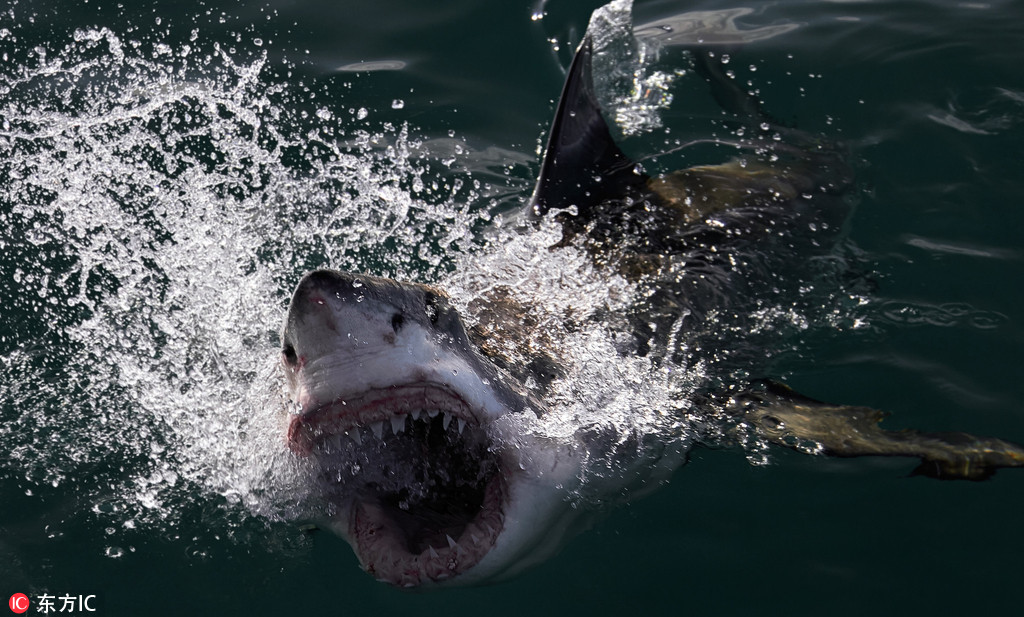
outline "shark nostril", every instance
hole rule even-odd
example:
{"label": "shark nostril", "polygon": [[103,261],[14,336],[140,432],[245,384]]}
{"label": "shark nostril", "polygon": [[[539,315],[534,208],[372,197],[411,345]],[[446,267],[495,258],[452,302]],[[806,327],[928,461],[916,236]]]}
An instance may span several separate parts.
{"label": "shark nostril", "polygon": [[404,325],[404,316],[400,313],[396,313],[391,320],[391,325],[395,333],[398,333]]}
{"label": "shark nostril", "polygon": [[282,349],[282,356],[285,362],[289,366],[296,366],[298,359],[294,346],[287,342]]}

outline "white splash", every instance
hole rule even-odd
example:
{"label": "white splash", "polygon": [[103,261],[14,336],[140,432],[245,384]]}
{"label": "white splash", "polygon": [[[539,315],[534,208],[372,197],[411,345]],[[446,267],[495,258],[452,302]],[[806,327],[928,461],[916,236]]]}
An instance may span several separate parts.
{"label": "white splash", "polygon": [[273,84],[264,54],[237,59],[223,49],[128,42],[105,30],[79,30],[63,49],[38,51],[0,80],[0,151],[5,179],[0,189],[0,287],[10,316],[0,331],[0,439],[5,443],[3,480],[20,482],[30,496],[41,486],[69,486],[97,506],[88,510],[122,528],[171,529],[202,504],[227,505],[228,519],[243,520],[252,512],[273,521],[301,516],[301,469],[284,447],[282,378],[278,369],[278,332],[292,284],[312,267],[335,267],[417,278],[435,278],[480,220],[466,205],[477,196],[468,175],[418,157],[419,143],[402,127],[361,124],[337,104],[313,114],[302,110],[307,86]]}

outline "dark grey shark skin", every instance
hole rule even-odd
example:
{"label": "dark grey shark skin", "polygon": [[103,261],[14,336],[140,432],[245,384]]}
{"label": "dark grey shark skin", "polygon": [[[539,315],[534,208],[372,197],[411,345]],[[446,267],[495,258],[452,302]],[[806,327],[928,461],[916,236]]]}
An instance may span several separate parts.
{"label": "dark grey shark skin", "polygon": [[[507,577],[550,556],[585,514],[569,506],[565,494],[577,482],[583,459],[603,456],[601,434],[588,434],[565,444],[520,433],[517,417],[544,414],[546,386],[560,376],[558,341],[516,351],[516,341],[536,333],[530,309],[511,289],[497,289],[469,304],[470,330],[440,289],[352,273],[320,270],[304,276],[293,295],[282,335],[282,359],[296,409],[289,422],[288,443],[298,456],[314,459],[321,469],[322,495],[333,508],[325,523],[348,540],[366,571],[381,580],[402,587],[481,583]],[[832,213],[821,210],[849,184],[850,172],[838,147],[774,124],[703,54],[694,60],[724,108],[762,133],[765,156],[649,177],[615,145],[592,90],[590,39],[585,39],[574,59],[556,114],[536,189],[519,222],[525,230],[551,216],[563,226],[560,245],[581,247],[597,267],[628,278],[644,289],[628,352],[674,363],[682,352],[667,336],[673,323],[698,324],[706,313],[726,307],[747,283],[735,263],[762,260],[785,237],[785,250],[796,251],[785,231],[824,218],[846,216],[837,198]],[[1007,442],[959,434],[894,433],[878,429],[879,412],[812,401],[771,383],[722,393],[708,392],[699,403],[770,442],[802,451],[843,456],[881,455],[918,457],[922,473],[941,478],[981,479],[1000,467],[1024,466],[1024,449]],[[628,495],[637,479],[651,487],[685,461],[685,451],[665,451],[620,464],[621,478],[606,479],[606,493]],[[774,265],[767,261],[747,271],[768,272]]]}

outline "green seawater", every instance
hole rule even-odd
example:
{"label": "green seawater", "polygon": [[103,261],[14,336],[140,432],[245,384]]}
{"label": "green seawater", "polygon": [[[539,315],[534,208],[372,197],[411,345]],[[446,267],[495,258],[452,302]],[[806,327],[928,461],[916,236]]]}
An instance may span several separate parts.
{"label": "green seawater", "polygon": [[[51,2],[27,0],[0,5],[0,529],[0,595],[43,595],[96,595],[99,615],[229,614],[421,615],[995,615],[1022,611],[1024,472],[1006,469],[985,482],[942,482],[910,476],[913,462],[887,459],[831,460],[772,450],[767,465],[752,465],[739,449],[696,448],[670,483],[648,497],[613,510],[546,563],[504,583],[420,594],[396,591],[363,574],[346,543],[326,532],[307,533],[287,517],[289,494],[266,495],[271,480],[244,465],[274,447],[273,422],[211,426],[239,400],[271,405],[281,397],[273,368],[278,324],[297,276],[316,266],[379,268],[378,274],[436,279],[487,223],[481,207],[511,207],[530,194],[542,143],[569,60],[598,2],[343,1],[249,2]],[[856,172],[851,215],[839,239],[853,267],[836,289],[854,290],[835,323],[788,331],[765,371],[814,398],[888,410],[887,427],[969,431],[1024,443],[1024,243],[1024,2],[808,2],[751,3],[738,26],[796,25],[779,36],[727,48],[731,68],[780,122],[844,142]],[[713,112],[701,82],[689,76],[675,81],[663,126],[625,147],[709,136]],[[720,11],[748,5],[657,1],[636,3],[637,23],[687,11]],[[332,203],[364,204],[377,218],[353,220],[328,216]],[[662,57],[661,65],[687,67],[683,50]],[[644,165],[695,164],[685,153]],[[224,290],[237,291],[230,307],[215,301]],[[224,267],[224,254],[247,256]]]}

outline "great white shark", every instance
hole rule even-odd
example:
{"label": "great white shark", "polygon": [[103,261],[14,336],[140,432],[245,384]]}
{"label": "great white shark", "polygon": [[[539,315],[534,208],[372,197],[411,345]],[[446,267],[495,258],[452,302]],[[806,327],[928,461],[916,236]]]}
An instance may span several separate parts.
{"label": "great white shark", "polygon": [[[282,334],[282,360],[294,407],[286,436],[292,452],[317,467],[317,489],[328,506],[321,522],[348,540],[364,569],[379,580],[403,587],[480,583],[508,577],[552,555],[589,514],[566,497],[579,483],[583,464],[613,451],[608,436],[595,429],[558,440],[521,430],[521,418],[546,414],[551,382],[561,378],[559,339],[536,333],[529,302],[507,287],[493,288],[470,303],[462,316],[442,290],[427,285],[329,269],[305,274],[293,293]],[[736,293],[735,260],[773,248],[765,238],[779,236],[777,222],[828,218],[811,197],[841,195],[851,178],[840,148],[774,123],[707,53],[694,53],[695,67],[707,80],[722,107],[766,136],[748,156],[718,165],[695,167],[652,178],[616,146],[595,95],[592,77],[593,43],[588,35],[576,52],[558,105],[534,193],[516,220],[525,233],[545,221],[560,224],[563,238],[550,249],[585,251],[597,271],[634,280],[644,287],[643,301],[622,310],[630,340],[622,351],[668,365],[678,361],[678,323],[695,323]],[[712,386],[695,394],[689,410],[704,408],[767,441],[806,452],[838,456],[885,455],[919,457],[921,473],[940,478],[982,479],[1000,467],[1024,466],[1024,450],[1012,443],[959,433],[890,432],[877,426],[883,414],[868,408],[831,405],[800,396],[776,382],[762,381],[717,391]],[[663,479],[686,460],[686,439],[664,448],[637,448],[599,482],[607,495],[633,495]]]}

